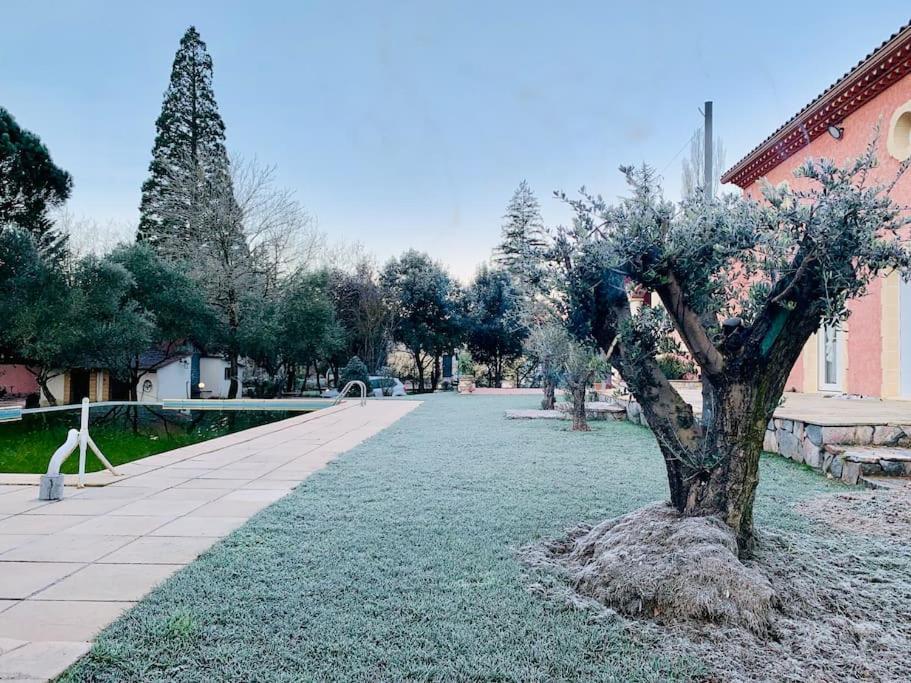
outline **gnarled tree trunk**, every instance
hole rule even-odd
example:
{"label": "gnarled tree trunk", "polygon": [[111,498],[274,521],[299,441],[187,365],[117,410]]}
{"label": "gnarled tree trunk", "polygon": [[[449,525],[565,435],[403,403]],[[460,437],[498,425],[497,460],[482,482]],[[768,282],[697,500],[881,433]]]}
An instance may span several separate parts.
{"label": "gnarled tree trunk", "polygon": [[572,420],[572,431],[590,431],[586,416],[585,400],[586,386],[584,383],[580,385],[575,385],[571,387],[572,408],[571,412]]}
{"label": "gnarled tree trunk", "polygon": [[543,389],[544,395],[542,399],[541,406],[541,410],[553,410],[555,406],[555,383],[549,379],[545,379],[543,383]]}

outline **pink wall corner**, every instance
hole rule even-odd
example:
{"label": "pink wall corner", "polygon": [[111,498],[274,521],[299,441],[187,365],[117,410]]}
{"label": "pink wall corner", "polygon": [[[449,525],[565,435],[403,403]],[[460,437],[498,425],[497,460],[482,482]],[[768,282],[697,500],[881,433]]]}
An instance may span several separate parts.
{"label": "pink wall corner", "polygon": [[9,365],[0,365],[0,386],[9,394],[19,396],[24,396],[38,392],[38,385],[33,375],[22,365]]}
{"label": "pink wall corner", "polygon": [[791,392],[796,391],[801,393],[804,389],[804,374],[803,351],[789,374],[785,387],[785,392]]}
{"label": "pink wall corner", "polygon": [[882,308],[881,304],[882,288],[882,279],[876,279],[871,284],[866,295],[849,302],[848,307],[851,312],[847,325],[847,358],[846,385],[844,389],[848,393],[880,396],[882,392]]}

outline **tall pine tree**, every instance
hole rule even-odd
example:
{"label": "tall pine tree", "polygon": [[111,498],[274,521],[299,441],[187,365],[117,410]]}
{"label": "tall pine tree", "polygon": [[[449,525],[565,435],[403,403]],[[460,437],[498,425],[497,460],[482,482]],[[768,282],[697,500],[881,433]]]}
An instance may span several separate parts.
{"label": "tall pine tree", "polygon": [[[169,86],[165,92],[161,113],[156,122],[156,134],[149,177],[143,185],[138,239],[149,243],[160,253],[170,256],[186,256],[206,238],[198,233],[200,227],[185,220],[187,212],[199,212],[195,205],[211,194],[214,186],[221,197],[230,194],[229,164],[225,144],[225,126],[219,113],[212,86],[213,62],[195,27],[191,26],[183,36],[173,62]],[[175,212],[175,206],[181,206],[183,210]],[[202,182],[209,187],[199,187]]]}
{"label": "tall pine tree", "polygon": [[11,114],[0,106],[0,229],[5,224],[25,229],[32,235],[40,255],[54,262],[60,262],[67,252],[67,236],[56,229],[48,214],[49,209],[63,203],[70,195],[72,184],[71,175],[54,164],[48,150],[37,135],[19,126]]}
{"label": "tall pine tree", "polygon": [[544,256],[548,246],[540,210],[540,204],[527,182],[523,180],[515,191],[507,206],[503,220],[500,244],[495,252],[495,260],[509,272],[519,290],[527,314],[534,317],[532,304],[536,297],[546,286],[546,269]]}

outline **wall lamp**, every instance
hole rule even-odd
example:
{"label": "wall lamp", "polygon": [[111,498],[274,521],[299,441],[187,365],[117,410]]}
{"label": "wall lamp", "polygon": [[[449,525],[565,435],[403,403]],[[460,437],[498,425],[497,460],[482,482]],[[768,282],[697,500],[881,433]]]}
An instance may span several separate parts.
{"label": "wall lamp", "polygon": [[833,139],[838,140],[842,140],[844,133],[844,127],[836,124],[830,124],[827,129],[828,132]]}

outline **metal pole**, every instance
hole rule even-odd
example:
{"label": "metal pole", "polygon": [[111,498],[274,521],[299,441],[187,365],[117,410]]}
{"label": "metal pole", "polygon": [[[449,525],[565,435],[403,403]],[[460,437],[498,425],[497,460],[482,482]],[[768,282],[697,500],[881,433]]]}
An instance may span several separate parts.
{"label": "metal pole", "polygon": [[706,101],[704,105],[704,180],[705,184],[704,191],[707,198],[714,198],[713,183],[713,105],[712,101]]}

